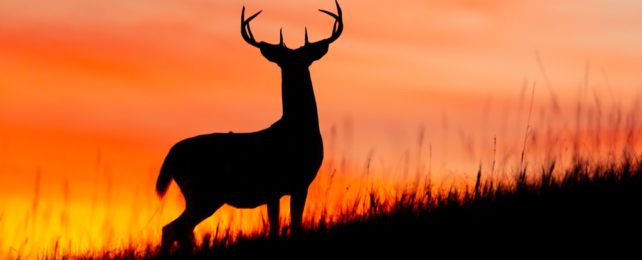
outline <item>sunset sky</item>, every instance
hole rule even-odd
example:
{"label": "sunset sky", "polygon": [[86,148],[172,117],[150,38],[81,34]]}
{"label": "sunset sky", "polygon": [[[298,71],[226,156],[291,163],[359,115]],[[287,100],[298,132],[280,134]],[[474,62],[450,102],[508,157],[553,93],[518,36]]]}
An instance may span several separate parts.
{"label": "sunset sky", "polygon": [[[264,11],[251,25],[258,41],[278,42],[278,29],[283,28],[285,41],[291,48],[303,44],[303,31],[307,26],[312,41],[327,37],[332,29],[332,19],[317,9],[335,10],[333,1],[138,0],[134,1],[92,0],[2,0],[0,4],[0,242],[0,256],[21,241],[14,224],[28,225],[29,213],[61,215],[61,227],[50,232],[72,238],[82,228],[65,222],[65,212],[101,213],[104,220],[119,215],[115,201],[147,203],[150,210],[140,221],[150,221],[161,202],[153,195],[153,185],[164,156],[172,144],[187,137],[210,132],[249,132],[266,128],[281,116],[279,68],[262,57],[260,51],[244,42],[240,35],[240,11],[244,4],[249,12]],[[343,0],[345,31],[326,56],[310,66],[326,145],[325,173],[343,157],[349,157],[353,165],[341,175],[347,187],[363,176],[363,161],[370,157],[383,173],[374,179],[402,181],[410,177],[397,175],[409,160],[414,167],[424,161],[417,147],[424,146],[423,156],[429,156],[436,175],[445,178],[473,173],[478,165],[492,161],[494,140],[504,153],[518,153],[526,129],[529,100],[534,92],[531,127],[590,132],[595,125],[608,136],[617,130],[609,129],[609,108],[636,112],[633,107],[642,87],[642,1],[622,0],[429,1],[425,0],[367,1]],[[576,117],[577,103],[594,104],[584,109],[605,119],[574,128],[563,123]],[[154,230],[180,212],[180,203],[153,224],[144,227]],[[51,244],[43,237],[43,245],[29,245],[34,251]],[[421,145],[416,144],[420,132],[425,133]],[[102,229],[87,229],[98,234]]]}

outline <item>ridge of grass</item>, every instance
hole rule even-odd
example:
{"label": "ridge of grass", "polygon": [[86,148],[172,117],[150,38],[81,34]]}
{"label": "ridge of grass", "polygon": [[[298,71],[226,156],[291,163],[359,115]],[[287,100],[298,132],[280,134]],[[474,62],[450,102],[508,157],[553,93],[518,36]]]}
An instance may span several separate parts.
{"label": "ridge of grass", "polygon": [[216,258],[308,258],[357,256],[361,258],[393,255],[398,257],[425,256],[446,254],[455,256],[520,252],[516,257],[556,252],[577,253],[587,254],[594,251],[615,253],[622,252],[641,252],[637,249],[642,245],[642,160],[628,157],[620,162],[601,165],[579,160],[573,166],[559,174],[554,174],[556,165],[552,163],[537,173],[519,172],[514,179],[497,182],[483,179],[481,171],[477,173],[477,180],[474,188],[454,189],[444,192],[423,192],[409,191],[399,194],[393,202],[382,202],[374,192],[368,195],[370,206],[368,213],[357,215],[348,210],[339,218],[332,220],[323,217],[315,223],[309,223],[307,229],[297,237],[283,236],[279,238],[268,238],[266,230],[252,235],[241,235],[234,241],[230,233],[218,240],[206,235],[191,255],[158,256],[156,246],[148,245],[142,248],[134,246],[126,250],[62,257],[84,259],[113,259]]}

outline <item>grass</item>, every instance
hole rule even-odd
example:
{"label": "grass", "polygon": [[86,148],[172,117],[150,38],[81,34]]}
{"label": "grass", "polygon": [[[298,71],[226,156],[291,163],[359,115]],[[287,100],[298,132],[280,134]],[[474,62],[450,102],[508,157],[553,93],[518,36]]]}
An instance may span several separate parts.
{"label": "grass", "polygon": [[[327,202],[332,193],[345,203],[323,205],[321,210],[345,207],[339,216],[321,213],[321,217],[309,222],[304,233],[294,239],[286,234],[277,239],[268,239],[266,229],[250,234],[236,234],[228,230],[203,236],[191,258],[230,258],[275,257],[285,258],[358,256],[380,258],[385,254],[408,258],[418,256],[429,258],[436,255],[460,256],[469,254],[523,258],[531,254],[551,253],[557,250],[572,252],[608,251],[612,254],[623,251],[634,251],[641,244],[642,194],[642,157],[633,156],[639,150],[642,125],[639,119],[639,98],[635,97],[629,104],[612,93],[609,86],[601,87],[589,84],[587,76],[582,82],[579,92],[564,100],[549,87],[550,98],[537,98],[535,82],[524,81],[517,108],[510,106],[503,107],[501,102],[484,107],[481,118],[498,117],[497,125],[480,124],[478,128],[457,131],[456,123],[443,122],[443,129],[420,127],[416,149],[405,149],[398,164],[393,156],[377,154],[374,148],[367,153],[363,168],[360,158],[353,156],[353,141],[352,122],[348,119],[340,132],[333,126],[329,134],[328,151],[332,156],[326,160],[321,187],[315,198]],[[53,251],[32,253],[23,246],[33,242],[38,227],[33,216],[42,215],[47,222],[53,216],[43,209],[40,172],[36,176],[33,204],[24,222],[25,230],[31,231],[13,255],[22,258],[37,257],[41,258],[118,259],[159,259],[157,244],[132,244],[106,243],[111,250],[76,253],[70,243],[56,241]],[[390,192],[370,183],[382,176],[400,177],[383,180],[391,183],[406,182],[414,177],[415,182]],[[70,197],[69,184],[65,182],[63,190],[65,204],[59,220],[66,229],[72,226],[69,220]],[[104,170],[107,181],[103,203],[108,209],[117,203],[112,200],[112,180],[109,171]],[[360,174],[358,181],[338,184],[334,174]],[[109,222],[97,234],[116,241]],[[446,176],[440,187],[429,181],[433,173]],[[457,158],[454,170],[438,166],[446,162],[446,158]],[[0,213],[0,232],[4,227],[7,215],[4,211]],[[470,180],[465,172],[473,172],[477,161],[480,167]],[[92,201],[92,220],[98,196],[94,193]],[[133,221],[128,227],[135,231],[141,223]],[[358,198],[353,202],[347,198],[348,190]],[[156,222],[162,219],[155,213],[149,218]],[[99,153],[96,169],[102,173]],[[624,159],[617,159],[618,150],[624,153]],[[108,221],[115,216],[106,213]],[[174,255],[180,259],[186,255]],[[139,207],[134,199],[132,205]]]}
{"label": "grass", "polygon": [[[452,189],[442,192],[423,192],[409,191],[401,193],[392,201],[381,201],[374,192],[367,197],[370,209],[366,214],[353,214],[348,210],[340,217],[334,220],[323,218],[315,223],[309,223],[303,234],[293,238],[286,235],[275,239],[267,238],[265,230],[256,234],[242,235],[232,242],[229,235],[214,241],[211,236],[205,236],[190,257],[197,258],[308,258],[357,256],[361,258],[390,256],[402,257],[446,255],[450,256],[477,255],[525,257],[531,254],[545,256],[550,253],[588,254],[595,251],[609,253],[611,257],[626,252],[641,253],[638,249],[642,241],[642,159],[628,157],[617,163],[598,165],[580,160],[560,174],[554,174],[556,165],[552,163],[537,172],[519,172],[514,179],[501,182],[485,180],[482,172],[478,171],[476,185],[472,188]],[[127,259],[161,259],[155,246],[147,246],[141,250],[134,246],[126,250],[68,257],[86,259],[104,258]],[[176,255],[169,258],[185,258],[185,255]],[[510,252],[519,252],[516,256]]]}

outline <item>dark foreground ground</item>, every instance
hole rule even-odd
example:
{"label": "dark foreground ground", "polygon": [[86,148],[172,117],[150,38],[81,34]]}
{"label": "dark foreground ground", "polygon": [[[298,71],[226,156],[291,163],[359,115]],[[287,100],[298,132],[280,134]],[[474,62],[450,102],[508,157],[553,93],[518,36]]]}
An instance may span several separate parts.
{"label": "dark foreground ground", "polygon": [[[468,191],[453,191],[449,193],[400,195],[395,203],[386,204],[378,203],[374,196],[367,199],[372,202],[371,213],[364,216],[347,216],[334,223],[317,223],[298,238],[267,239],[263,236],[241,238],[237,243],[225,245],[221,240],[200,245],[193,255],[175,255],[169,258],[204,258],[211,259],[234,258],[275,259],[343,259],[347,257],[407,259],[482,257],[507,257],[517,259],[534,257],[556,259],[560,256],[575,259],[579,257],[618,259],[642,259],[642,160],[627,160],[619,165],[597,166],[579,162],[573,169],[553,174],[553,164],[537,173],[519,174],[515,179],[500,185],[480,178],[477,185]],[[168,258],[158,256],[155,249],[149,249],[146,253],[122,252],[98,258]]]}

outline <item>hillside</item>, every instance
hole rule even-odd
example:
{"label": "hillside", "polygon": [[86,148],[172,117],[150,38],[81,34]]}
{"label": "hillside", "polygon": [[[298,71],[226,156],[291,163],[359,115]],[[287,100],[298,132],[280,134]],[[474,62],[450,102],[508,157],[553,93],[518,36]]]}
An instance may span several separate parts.
{"label": "hillside", "polygon": [[[401,194],[394,203],[376,203],[377,199],[372,194],[370,199],[373,203],[369,214],[358,216],[346,215],[338,221],[316,223],[298,238],[269,239],[262,235],[241,238],[235,243],[205,240],[191,257],[202,258],[295,258],[299,259],[316,258],[343,258],[349,256],[363,258],[391,256],[403,259],[418,256],[425,258],[444,255],[453,256],[479,255],[524,257],[533,255],[548,256],[560,253],[571,256],[589,255],[594,252],[607,253],[610,257],[632,253],[640,255],[639,249],[642,242],[642,160],[626,160],[620,164],[596,165],[586,162],[578,162],[570,169],[555,175],[554,163],[538,173],[521,173],[514,179],[499,184],[484,180],[483,175],[479,172],[477,185],[467,191],[454,190],[442,193],[417,194],[413,193]],[[118,258],[160,258],[150,249],[145,253],[124,252],[111,256]],[[182,259],[186,255],[175,255]]]}

